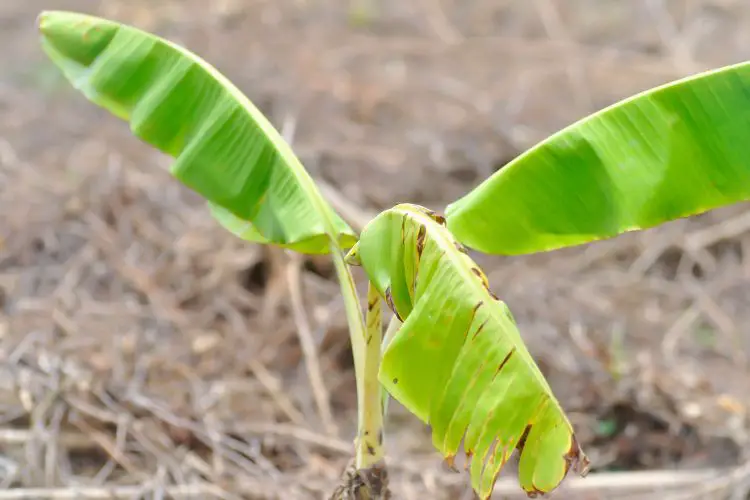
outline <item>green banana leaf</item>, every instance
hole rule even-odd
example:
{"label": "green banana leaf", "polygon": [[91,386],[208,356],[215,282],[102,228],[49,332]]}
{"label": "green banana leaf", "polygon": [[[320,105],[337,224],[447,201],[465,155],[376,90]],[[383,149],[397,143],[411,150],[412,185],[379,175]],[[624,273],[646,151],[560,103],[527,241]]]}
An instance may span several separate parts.
{"label": "green banana leaf", "polygon": [[214,68],[194,54],[162,38],[113,21],[71,12],[48,11],[41,14],[38,21],[44,50],[74,87],[83,93],[89,100],[129,123],[135,136],[176,159],[170,169],[176,178],[208,200],[212,213],[221,224],[238,236],[250,241],[273,244],[305,253],[328,253],[331,239],[345,249],[356,243],[356,234],[326,202],[309,175],[278,132],[246,96]]}
{"label": "green banana leaf", "polygon": [[649,228],[664,222],[750,199],[750,63],[746,62],[686,78],[637,95],[594,114],[558,132],[518,157],[446,209],[447,226],[460,241],[473,249],[492,254],[522,254],[556,249],[611,237],[627,231]]}
{"label": "green banana leaf", "polygon": [[350,264],[361,264],[372,283],[403,324],[385,348],[378,377],[386,390],[420,419],[431,426],[434,446],[451,462],[458,452],[463,438],[465,452],[471,457],[470,470],[472,486],[482,499],[489,498],[497,475],[515,448],[520,449],[519,475],[521,486],[529,493],[547,492],[557,487],[572,466],[583,475],[586,471],[588,460],[577,443],[572,426],[526,347],[508,307],[491,292],[484,274],[445,227],[441,218],[416,205],[402,204],[381,213],[364,228],[359,241],[346,256]]}

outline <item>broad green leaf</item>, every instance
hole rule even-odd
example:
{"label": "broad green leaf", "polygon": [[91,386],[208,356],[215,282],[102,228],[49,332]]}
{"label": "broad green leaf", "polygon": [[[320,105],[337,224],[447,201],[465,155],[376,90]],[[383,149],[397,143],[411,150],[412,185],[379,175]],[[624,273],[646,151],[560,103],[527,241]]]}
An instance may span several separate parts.
{"label": "broad green leaf", "polygon": [[750,63],[746,62],[690,77],[642,93],[596,113],[562,130],[516,158],[446,210],[447,226],[463,244],[480,251],[495,254],[522,254],[555,249],[612,237],[623,232],[648,228],[669,221],[750,199]]}
{"label": "broad green leaf", "polygon": [[434,446],[450,461],[455,457],[463,439],[464,449],[471,458],[470,472],[473,488],[484,499],[489,497],[499,471],[515,448],[521,449],[519,475],[522,488],[531,493],[551,491],[562,481],[571,466],[585,474],[587,459],[578,445],[571,425],[525,345],[509,310],[489,289],[486,277],[442,223],[441,218],[418,206],[404,204],[381,213],[364,228],[360,239],[347,256],[350,263],[361,264],[372,283],[403,323],[384,351],[379,379],[388,392],[419,418],[431,426]]}
{"label": "broad green leaf", "polygon": [[129,123],[135,136],[175,158],[170,170],[177,179],[207,199],[217,220],[236,235],[252,241],[274,244],[307,253],[327,253],[331,237],[346,249],[355,243],[356,235],[324,199],[303,166],[277,131],[247,97],[213,67],[191,52],[157,36],[108,20],[71,12],[50,11],[42,13],[39,20],[43,48],[69,81],[91,101]]}

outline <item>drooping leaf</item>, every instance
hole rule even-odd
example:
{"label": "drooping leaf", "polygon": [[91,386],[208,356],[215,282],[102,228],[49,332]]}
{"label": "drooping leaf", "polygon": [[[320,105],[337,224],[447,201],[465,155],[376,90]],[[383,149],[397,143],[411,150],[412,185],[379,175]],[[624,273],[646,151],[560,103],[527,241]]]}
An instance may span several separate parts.
{"label": "drooping leaf", "polygon": [[555,249],[612,237],[623,232],[653,227],[664,222],[750,199],[750,63],[746,62],[683,79],[637,95],[596,113],[560,131],[518,157],[446,209],[447,226],[463,244],[480,251],[495,254],[521,254]]}
{"label": "drooping leaf", "polygon": [[39,20],[43,48],[69,81],[91,101],[130,123],[133,135],[175,158],[170,170],[177,179],[207,199],[217,220],[235,234],[251,241],[274,244],[307,253],[329,252],[329,236],[346,249],[355,243],[356,235],[324,199],[298,159],[277,131],[247,97],[213,67],[191,52],[157,36],[113,21],[71,12],[49,11],[41,14]]}
{"label": "drooping leaf", "polygon": [[486,277],[442,223],[439,217],[416,205],[399,205],[380,214],[364,228],[360,238],[347,257],[350,263],[360,263],[371,281],[403,324],[385,348],[379,378],[388,392],[419,418],[431,426],[434,446],[450,460],[458,453],[463,438],[465,452],[471,456],[470,472],[473,487],[482,498],[489,498],[498,473],[515,448],[521,449],[519,477],[522,487],[529,493],[547,492],[559,485],[572,465],[584,474],[587,461],[577,442],[570,423],[524,343],[507,306],[490,291]]}

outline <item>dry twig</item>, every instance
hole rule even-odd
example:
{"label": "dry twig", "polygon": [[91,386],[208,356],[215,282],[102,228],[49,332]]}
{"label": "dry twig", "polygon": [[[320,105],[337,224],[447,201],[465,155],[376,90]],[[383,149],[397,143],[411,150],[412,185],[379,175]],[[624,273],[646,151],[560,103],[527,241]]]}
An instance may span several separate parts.
{"label": "dry twig", "polygon": [[290,253],[286,271],[290,302],[295,322],[297,327],[296,329],[305,361],[309,380],[322,422],[328,434],[335,436],[339,433],[336,425],[335,425],[331,408],[329,392],[323,379],[322,372],[315,342],[313,338],[309,321],[304,306],[301,278],[301,259],[296,255]]}

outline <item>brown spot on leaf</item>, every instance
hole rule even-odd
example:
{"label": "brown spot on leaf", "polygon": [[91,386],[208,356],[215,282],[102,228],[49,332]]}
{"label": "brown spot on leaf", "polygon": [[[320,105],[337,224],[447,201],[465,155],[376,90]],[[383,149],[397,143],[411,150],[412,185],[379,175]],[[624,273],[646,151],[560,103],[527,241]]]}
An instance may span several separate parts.
{"label": "brown spot on leaf", "polygon": [[370,334],[367,339],[366,344],[369,345],[370,345],[370,344],[372,340],[373,336],[374,335]]}
{"label": "brown spot on leaf", "polygon": [[379,299],[378,297],[374,297],[372,301],[368,302],[367,306],[369,311],[372,311],[378,304]]}
{"label": "brown spot on leaf", "polygon": [[416,246],[418,257],[421,257],[424,249],[425,240],[426,234],[426,228],[424,225],[420,225],[417,236],[416,242]]}
{"label": "brown spot on leaf", "polygon": [[398,378],[394,378],[392,381],[392,382],[394,385],[398,384]]}
{"label": "brown spot on leaf", "polygon": [[397,311],[393,301],[391,290],[390,286],[386,289],[385,294],[385,299],[387,304],[391,310],[396,316],[399,321],[403,322],[403,319]]}
{"label": "brown spot on leaf", "polygon": [[428,209],[426,212],[429,217],[439,224],[445,226],[446,222],[445,218],[441,215],[432,210]]}
{"label": "brown spot on leaf", "polygon": [[476,275],[480,280],[485,289],[489,290],[489,284],[486,276],[478,267],[475,267],[471,268],[472,273]]}
{"label": "brown spot on leaf", "polygon": [[532,425],[533,424],[527,424],[516,446],[516,448],[520,452],[522,452],[528,435],[531,429]]}
{"label": "brown spot on leaf", "polygon": [[457,250],[460,252],[468,255],[468,251],[466,247],[463,244],[456,240],[454,240],[454,244]]}
{"label": "brown spot on leaf", "polygon": [[375,448],[370,444],[367,445],[367,450],[370,455],[375,455]]}
{"label": "brown spot on leaf", "polygon": [[516,349],[514,346],[506,355],[499,365],[496,371],[496,375],[502,370],[509,360],[516,351]]}
{"label": "brown spot on leaf", "polygon": [[475,333],[473,334],[472,339],[472,340],[476,339],[476,338],[483,330],[488,321],[489,320],[485,320],[477,329]]}
{"label": "brown spot on leaf", "polygon": [[[464,336],[467,337],[476,316],[476,314],[478,310],[484,303],[483,301],[478,301],[480,302],[477,302],[472,310],[471,317],[466,328]],[[480,331],[483,326],[482,324],[479,329],[480,329]]]}

